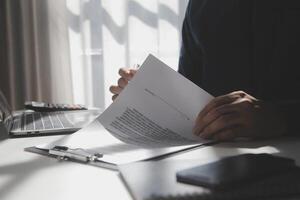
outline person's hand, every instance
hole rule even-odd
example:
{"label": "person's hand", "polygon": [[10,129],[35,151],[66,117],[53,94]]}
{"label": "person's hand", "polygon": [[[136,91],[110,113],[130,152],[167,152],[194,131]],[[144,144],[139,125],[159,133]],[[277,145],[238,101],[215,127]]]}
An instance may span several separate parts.
{"label": "person's hand", "polygon": [[113,102],[121,92],[126,86],[131,79],[132,79],[135,74],[137,70],[138,69],[128,68],[121,68],[119,71],[119,75],[121,76],[118,81],[117,85],[114,85],[110,86],[110,91],[113,95],[112,98]]}
{"label": "person's hand", "polygon": [[242,91],[237,91],[225,95],[214,98],[199,114],[196,120],[195,125],[193,130],[195,134],[204,139],[225,140],[233,139],[239,137],[258,138],[262,138],[278,136],[284,134],[286,130],[284,121],[279,113],[271,106],[264,103]]}

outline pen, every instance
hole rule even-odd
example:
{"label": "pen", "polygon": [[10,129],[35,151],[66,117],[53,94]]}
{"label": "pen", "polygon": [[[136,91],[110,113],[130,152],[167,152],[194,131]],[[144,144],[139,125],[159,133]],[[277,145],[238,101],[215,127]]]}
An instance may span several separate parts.
{"label": "pen", "polygon": [[98,153],[94,154],[89,153],[87,152],[83,149],[72,149],[65,146],[55,146],[55,147],[49,150],[49,154],[57,156],[57,158],[62,160],[65,159],[72,159],[81,162],[98,161],[100,160],[98,159],[103,157],[103,155]]}
{"label": "pen", "polygon": [[133,69],[134,69],[138,70],[140,67],[140,65],[136,63],[136,64],[133,65]]}

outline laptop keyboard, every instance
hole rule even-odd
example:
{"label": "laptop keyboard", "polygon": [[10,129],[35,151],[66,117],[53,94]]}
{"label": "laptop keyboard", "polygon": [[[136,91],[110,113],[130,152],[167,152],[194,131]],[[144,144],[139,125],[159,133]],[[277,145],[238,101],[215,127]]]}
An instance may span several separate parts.
{"label": "laptop keyboard", "polygon": [[54,129],[69,128],[73,128],[74,126],[66,117],[63,113],[59,112],[53,112],[49,113],[27,113],[23,115],[15,117],[13,125],[12,130],[18,130],[16,129],[23,130],[29,130],[27,131],[36,130],[41,130]]}

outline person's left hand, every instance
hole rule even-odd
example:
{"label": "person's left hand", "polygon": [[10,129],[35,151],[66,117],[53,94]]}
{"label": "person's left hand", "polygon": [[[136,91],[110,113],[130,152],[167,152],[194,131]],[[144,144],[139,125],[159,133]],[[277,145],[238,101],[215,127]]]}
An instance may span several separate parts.
{"label": "person's left hand", "polygon": [[272,137],[284,134],[285,128],[284,120],[282,120],[281,115],[270,106],[242,91],[237,91],[225,95],[214,98],[199,114],[196,120],[194,129],[193,130],[195,134],[204,139],[224,140],[228,140],[239,137],[248,137],[253,138]]}
{"label": "person's left hand", "polygon": [[134,76],[137,71],[136,67],[134,68],[120,68],[119,71],[120,78],[119,79],[117,85],[111,85],[109,89],[112,94],[113,94],[112,99],[114,101],[127,85],[128,83]]}

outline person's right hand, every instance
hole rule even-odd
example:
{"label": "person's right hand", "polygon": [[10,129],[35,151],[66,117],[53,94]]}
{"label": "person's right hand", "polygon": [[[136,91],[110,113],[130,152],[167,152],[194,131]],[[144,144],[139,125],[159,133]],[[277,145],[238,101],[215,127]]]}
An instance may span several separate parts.
{"label": "person's right hand", "polygon": [[137,71],[137,69],[129,68],[121,68],[119,71],[119,75],[121,76],[118,81],[117,85],[114,85],[110,86],[110,92],[113,94],[112,99],[114,101],[126,86],[128,83],[133,77]]}

